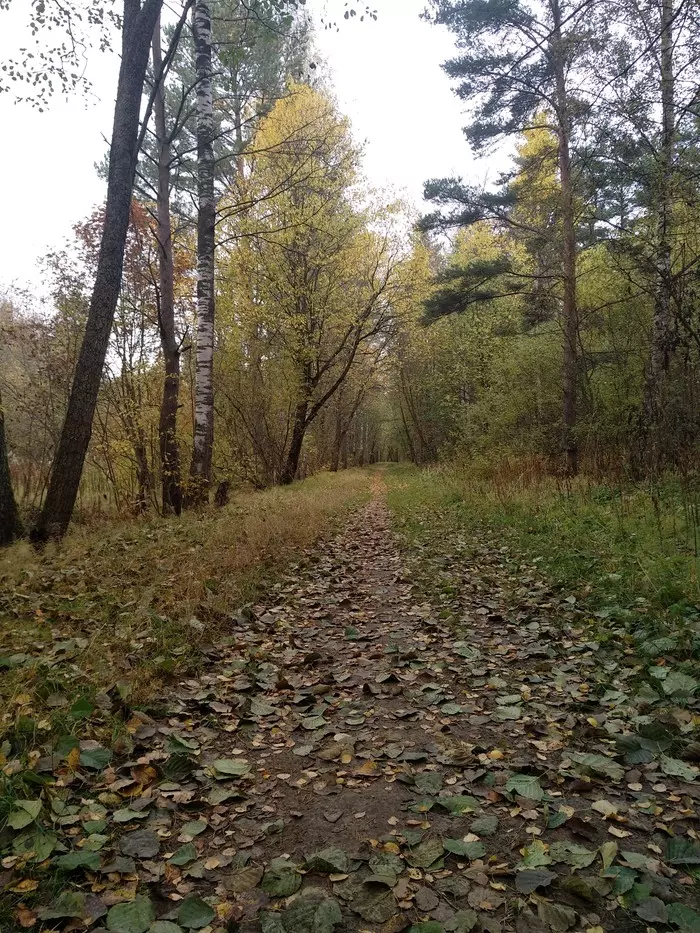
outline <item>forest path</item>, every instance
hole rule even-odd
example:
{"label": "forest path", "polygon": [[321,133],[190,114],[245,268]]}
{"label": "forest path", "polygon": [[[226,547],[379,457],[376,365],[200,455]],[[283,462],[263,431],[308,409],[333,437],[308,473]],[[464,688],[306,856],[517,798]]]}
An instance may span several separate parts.
{"label": "forest path", "polygon": [[[685,867],[662,862],[658,826],[692,827],[698,784],[622,766],[609,752],[589,701],[589,680],[600,661],[578,631],[546,617],[546,601],[529,599],[531,611],[514,614],[498,584],[498,559],[482,561],[465,589],[463,630],[439,621],[431,605],[417,603],[390,525],[381,476],[375,475],[372,501],[354,513],[340,533],[316,548],[280,582],[271,598],[211,652],[212,666],[201,677],[184,682],[169,696],[169,718],[157,723],[144,718],[133,732],[146,762],[158,763],[170,782],[149,790],[150,822],[125,827],[121,852],[141,859],[138,878],[159,893],[158,916],[186,927],[279,933],[493,931],[646,930],[652,922],[670,919],[668,904],[694,899]],[[637,897],[622,910],[617,897],[632,890]],[[155,831],[159,852],[155,859],[146,842]]]}

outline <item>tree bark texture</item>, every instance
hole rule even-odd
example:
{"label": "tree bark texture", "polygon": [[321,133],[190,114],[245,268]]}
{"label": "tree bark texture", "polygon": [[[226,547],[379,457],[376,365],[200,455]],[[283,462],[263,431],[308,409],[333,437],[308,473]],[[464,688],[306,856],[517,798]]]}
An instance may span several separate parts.
{"label": "tree bark texture", "polygon": [[578,445],[576,434],[578,411],[578,345],[579,327],[576,288],[576,236],[573,185],[571,168],[570,145],[571,122],[566,87],[564,46],[561,28],[561,11],[558,0],[552,0],[553,23],[551,53],[555,77],[557,114],[558,155],[561,195],[561,210],[563,241],[562,273],[563,281],[563,448],[567,473],[574,476],[578,471]]}
{"label": "tree bark texture", "polygon": [[149,465],[146,441],[143,430],[139,429],[136,436],[136,442],[134,446],[134,452],[136,464],[137,480],[137,495],[135,505],[135,510],[139,515],[147,512],[152,503],[152,494],[155,490],[153,476]]}
{"label": "tree bark texture", "polygon": [[330,472],[338,472],[339,468],[342,444],[345,436],[349,427],[349,423],[344,431],[340,407],[339,405],[335,415],[335,435],[331,453]]}
{"label": "tree bark texture", "polygon": [[4,411],[0,397],[0,547],[8,545],[20,535],[22,530],[16,503],[14,496],[9,468],[8,452],[6,445],[4,422]]}
{"label": "tree bark texture", "polygon": [[[182,505],[180,459],[177,435],[177,419],[180,377],[180,360],[175,325],[174,264],[170,206],[171,160],[171,141],[166,128],[165,101],[163,85],[159,83],[154,100],[154,113],[158,158],[157,225],[156,235],[159,249],[159,293],[158,316],[161,345],[165,370],[159,422],[159,439],[162,485],[162,514],[180,514]],[[152,56],[154,75],[159,75],[162,65],[160,18],[153,33]]]}
{"label": "tree bark texture", "polygon": [[306,393],[296,405],[293,424],[292,436],[284,468],[280,480],[282,485],[288,485],[292,483],[297,475],[304,438],[309,423],[307,419],[309,403]]}
{"label": "tree bark texture", "polygon": [[69,524],[77,496],[85,458],[87,453],[109,339],[120,291],[125,246],[137,158],[140,106],[152,37],[163,0],[123,0],[122,51],[109,160],[107,196],[103,231],[85,333],[76,367],[65,420],[53,464],[46,500],[38,523],[31,537],[37,541],[64,534]]}
{"label": "tree bark texture", "polygon": [[197,87],[196,118],[197,122],[198,217],[197,222],[197,314],[196,377],[193,450],[190,473],[190,500],[194,503],[206,501],[211,487],[214,432],[213,360],[214,346],[215,295],[214,266],[216,207],[215,198],[214,121],[212,87],[212,35],[210,6],[208,0],[196,0],[193,10],[193,29],[195,48]]}
{"label": "tree bark texture", "polygon": [[331,457],[330,471],[335,472],[339,470],[343,449],[347,450],[346,439],[351,426],[366,394],[367,387],[365,383],[356,394],[349,411],[345,411],[344,404],[344,393],[341,387],[339,400],[336,409],[335,435]]}
{"label": "tree bark texture", "polygon": [[640,430],[640,469],[644,462],[655,468],[660,467],[664,458],[661,444],[662,399],[663,389],[675,342],[672,302],[672,265],[671,232],[673,208],[673,179],[675,156],[675,95],[673,33],[673,0],[661,0],[660,49],[661,142],[658,160],[656,261],[651,345],[647,367]]}

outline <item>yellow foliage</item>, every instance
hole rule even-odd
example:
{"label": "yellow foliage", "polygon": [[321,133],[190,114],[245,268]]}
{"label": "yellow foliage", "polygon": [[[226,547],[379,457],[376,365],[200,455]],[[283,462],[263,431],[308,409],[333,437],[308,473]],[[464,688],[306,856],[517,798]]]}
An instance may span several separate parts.
{"label": "yellow foliage", "polygon": [[396,203],[374,204],[359,175],[360,151],[353,141],[347,120],[338,114],[331,100],[305,85],[290,85],[288,96],[280,100],[261,124],[235,191],[231,191],[224,210],[231,214],[224,227],[230,244],[220,262],[219,307],[221,369],[230,385],[235,384],[236,419],[244,421],[251,458],[270,480],[275,478],[289,446],[293,422],[305,430],[355,368],[366,372],[378,363],[396,317],[405,311],[413,279],[408,269],[402,206]]}

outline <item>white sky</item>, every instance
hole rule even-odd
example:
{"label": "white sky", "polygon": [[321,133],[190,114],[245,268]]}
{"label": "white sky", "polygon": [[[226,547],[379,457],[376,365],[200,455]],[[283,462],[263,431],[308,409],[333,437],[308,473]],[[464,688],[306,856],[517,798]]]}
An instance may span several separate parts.
{"label": "white sky", "polygon": [[[351,118],[356,139],[366,142],[365,172],[373,186],[400,188],[422,209],[422,186],[425,179],[455,174],[483,178],[486,168],[475,164],[462,133],[462,107],[440,65],[454,50],[448,33],[419,19],[426,0],[374,0],[378,21],[343,20],[344,0],[308,0],[307,7],[317,20],[324,14],[339,21],[340,32],[317,29],[317,46],[331,68],[330,78],[342,111]],[[54,100],[47,111],[40,113],[23,104],[14,105],[9,94],[0,95],[0,124],[5,142],[0,148],[0,183],[2,194],[2,219],[0,223],[0,285],[31,283],[32,287],[42,289],[37,259],[51,249],[61,245],[75,222],[85,217],[104,197],[104,187],[93,167],[105,154],[111,125],[118,61],[116,54],[91,50],[87,74],[93,84],[93,96]],[[15,53],[22,40],[19,28],[26,0],[20,0],[0,15],[0,60]]]}

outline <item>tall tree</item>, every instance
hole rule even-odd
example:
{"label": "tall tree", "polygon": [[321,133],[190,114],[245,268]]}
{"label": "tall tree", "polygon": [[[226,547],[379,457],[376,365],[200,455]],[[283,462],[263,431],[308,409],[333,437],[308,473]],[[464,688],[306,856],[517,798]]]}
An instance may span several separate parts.
{"label": "tall tree", "polygon": [[[158,320],[164,368],[163,392],[160,412],[159,429],[163,514],[180,514],[182,503],[180,460],[177,432],[177,418],[180,378],[180,352],[176,333],[175,314],[174,257],[170,202],[171,184],[172,141],[167,127],[164,82],[156,84],[154,107],[155,138],[157,167],[156,213],[157,217],[156,234],[159,250],[159,283],[157,299]],[[153,78],[161,73],[163,64],[161,45],[161,26],[159,18],[154,31],[152,46]]]}
{"label": "tall tree", "polygon": [[636,472],[663,467],[679,453],[679,438],[687,435],[685,414],[668,407],[667,387],[669,375],[677,364],[692,378],[679,348],[695,342],[695,301],[696,259],[691,244],[689,221],[696,213],[698,203],[697,168],[700,133],[700,81],[696,67],[700,29],[700,15],[696,5],[677,0],[628,0],[606,6],[623,27],[616,34],[616,39],[597,60],[596,82],[601,88],[595,114],[599,132],[606,141],[607,162],[632,196],[628,218],[613,216],[611,236],[622,267],[632,271],[632,287],[651,298],[652,308],[644,392],[639,411],[637,443],[631,459]]}
{"label": "tall tree", "polygon": [[[579,372],[578,347],[579,317],[576,296],[576,266],[577,244],[572,157],[573,115],[583,110],[573,91],[582,63],[594,43],[604,43],[604,24],[597,20],[595,40],[592,25],[596,0],[583,0],[577,3],[548,0],[536,8],[520,1],[485,4],[479,0],[431,0],[435,22],[445,25],[456,35],[460,55],[444,65],[447,73],[458,81],[456,93],[463,99],[474,102],[469,125],[464,132],[477,149],[501,137],[531,128],[536,114],[543,111],[551,115],[552,127],[556,135],[560,188],[559,210],[562,242],[560,271],[563,343],[563,429],[562,446],[568,472],[575,473],[579,466],[576,434]],[[489,197],[454,180],[429,183],[426,194],[444,203],[455,201],[463,205],[452,219],[455,223],[470,223],[488,216],[503,216],[509,200]],[[503,271],[501,267],[494,269],[496,275]]]}
{"label": "tall tree", "polygon": [[676,129],[676,117],[673,26],[674,14],[673,0],[661,0],[659,31],[659,76],[661,111],[661,128],[658,167],[657,210],[657,264],[654,303],[653,332],[645,400],[646,414],[651,425],[658,421],[662,381],[668,368],[674,340],[674,330],[672,304],[672,258],[671,229],[674,200],[674,173]]}
{"label": "tall tree", "polygon": [[75,503],[92,430],[92,426],[109,339],[120,290],[123,262],[139,143],[139,122],[141,101],[152,38],[163,0],[124,0],[122,23],[122,53],[110,150],[105,221],[85,334],[75,373],[65,420],[54,462],[47,496],[38,522],[32,534],[34,541],[42,541],[51,536],[62,536],[67,529]]}
{"label": "tall tree", "polygon": [[196,374],[193,451],[190,472],[190,499],[194,502],[207,501],[212,476],[214,429],[214,398],[213,375],[215,307],[215,241],[216,219],[214,138],[215,133],[212,82],[212,31],[210,6],[207,0],[196,0],[193,10],[193,31],[195,50],[197,85],[197,191],[198,206],[197,227],[197,317]]}
{"label": "tall tree", "polygon": [[660,429],[662,418],[662,400],[664,384],[674,348],[676,331],[673,308],[672,226],[673,222],[676,137],[676,115],[673,24],[674,20],[674,0],[661,0],[658,30],[658,80],[660,103],[660,127],[656,179],[656,237],[653,311],[651,344],[647,368],[640,426],[640,450],[636,456],[636,469],[641,468],[645,459],[654,469],[663,462],[660,444]]}
{"label": "tall tree", "polygon": [[559,0],[551,0],[552,29],[549,45],[549,64],[554,74],[554,93],[553,97],[557,137],[561,195],[561,216],[563,239],[562,277],[563,281],[563,329],[564,333],[563,356],[563,416],[564,432],[563,445],[567,461],[568,472],[573,475],[578,472],[578,442],[576,436],[578,408],[578,357],[579,317],[576,296],[576,227],[571,157],[571,102],[567,87],[567,74],[569,66],[567,46],[570,40],[563,35],[562,10]]}

